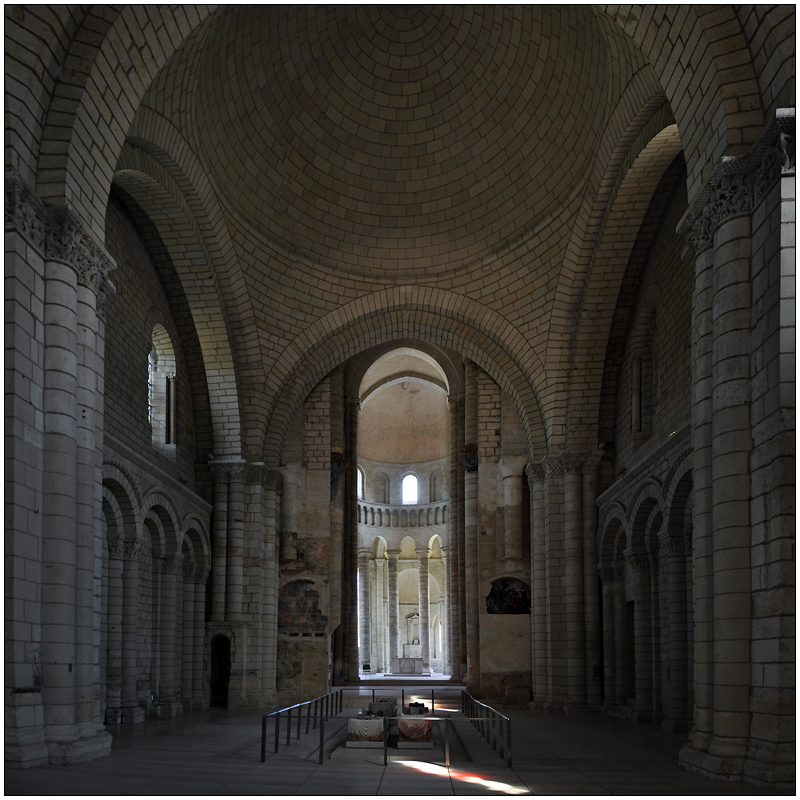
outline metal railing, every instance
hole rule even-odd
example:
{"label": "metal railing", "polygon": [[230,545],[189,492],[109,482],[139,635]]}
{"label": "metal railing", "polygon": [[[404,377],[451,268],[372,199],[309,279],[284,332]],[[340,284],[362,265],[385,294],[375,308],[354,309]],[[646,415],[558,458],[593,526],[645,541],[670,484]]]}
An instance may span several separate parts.
{"label": "metal railing", "polygon": [[391,717],[383,716],[383,742],[384,766],[388,766],[388,744],[390,728],[388,721],[404,719],[423,720],[432,723],[444,723],[444,735],[443,746],[445,758],[445,764],[448,769],[450,768],[450,726],[451,722],[450,717],[426,717],[414,715],[407,715],[403,717],[395,716]]}
{"label": "metal railing", "polygon": [[[461,690],[461,710],[464,717],[470,721],[483,737],[505,761],[508,767],[512,768],[511,729],[511,723],[509,718],[487,705],[477,700],[464,690]],[[479,715],[483,712],[483,716]]]}
{"label": "metal railing", "polygon": [[265,761],[266,755],[268,718],[275,718],[274,743],[274,753],[278,753],[280,744],[280,725],[281,715],[285,713],[287,720],[285,745],[290,746],[292,738],[292,711],[297,708],[296,739],[300,739],[303,716],[302,708],[306,706],[305,723],[305,734],[309,733],[313,718],[313,729],[316,730],[319,721],[320,736],[319,743],[319,763],[323,764],[325,722],[331,717],[342,711],[343,703],[343,689],[339,689],[308,701],[296,704],[262,716],[261,762]]}

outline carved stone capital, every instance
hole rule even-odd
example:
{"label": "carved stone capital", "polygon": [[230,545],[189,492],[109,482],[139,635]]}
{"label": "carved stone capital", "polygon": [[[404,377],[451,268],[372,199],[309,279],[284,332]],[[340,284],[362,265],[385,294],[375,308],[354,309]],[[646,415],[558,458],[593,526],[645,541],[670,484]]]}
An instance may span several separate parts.
{"label": "carved stone capital", "polygon": [[612,566],[598,566],[598,573],[603,584],[615,584],[623,582],[624,576],[619,568]]}
{"label": "carved stone capital", "polygon": [[780,177],[795,172],[795,109],[778,109],[772,123],[747,155],[739,158],[724,157],[714,170],[709,180],[697,195],[678,226],[677,232],[686,236],[687,245],[682,255],[684,261],[694,261],[698,254],[712,246],[714,231],[728,219],[736,215],[750,213]]}
{"label": "carved stone capital", "polygon": [[479,466],[477,444],[466,444],[463,449],[462,467],[466,473],[474,473],[478,471]]}
{"label": "carved stone capital", "polygon": [[143,543],[134,541],[132,542],[124,542],[122,556],[123,560],[130,561],[139,561],[143,555],[144,549]]}
{"label": "carved stone capital", "polygon": [[649,553],[626,553],[626,560],[634,572],[649,572],[652,565],[651,557]]}
{"label": "carved stone capital", "polygon": [[668,557],[685,557],[687,554],[686,537],[682,534],[674,534],[665,530],[658,533],[659,551]]}
{"label": "carved stone capital", "polygon": [[177,575],[181,570],[183,559],[183,555],[178,555],[168,558],[164,558],[158,559],[158,569],[161,574],[170,575]]}
{"label": "carved stone capital", "polygon": [[545,478],[562,477],[565,473],[565,466],[561,458],[547,457],[542,463],[545,473]]}
{"label": "carved stone capital", "polygon": [[528,481],[529,487],[532,490],[535,484],[543,484],[545,480],[545,468],[540,464],[529,463],[526,466],[524,471]]}
{"label": "carved stone capital", "polygon": [[188,564],[183,566],[183,577],[184,583],[193,584],[196,582],[197,567],[192,564]]}
{"label": "carved stone capital", "polygon": [[17,172],[6,172],[5,177],[5,200],[4,217],[6,230],[15,230],[44,255],[45,247],[47,210],[43,201],[26,188]]}

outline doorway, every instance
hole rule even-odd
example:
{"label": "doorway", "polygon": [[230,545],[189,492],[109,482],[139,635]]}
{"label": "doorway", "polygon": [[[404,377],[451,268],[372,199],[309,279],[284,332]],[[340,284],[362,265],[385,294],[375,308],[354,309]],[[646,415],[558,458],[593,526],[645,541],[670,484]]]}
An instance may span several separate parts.
{"label": "doorway", "polygon": [[210,707],[228,709],[228,691],[231,668],[230,653],[230,642],[228,638],[218,634],[212,638],[210,645]]}

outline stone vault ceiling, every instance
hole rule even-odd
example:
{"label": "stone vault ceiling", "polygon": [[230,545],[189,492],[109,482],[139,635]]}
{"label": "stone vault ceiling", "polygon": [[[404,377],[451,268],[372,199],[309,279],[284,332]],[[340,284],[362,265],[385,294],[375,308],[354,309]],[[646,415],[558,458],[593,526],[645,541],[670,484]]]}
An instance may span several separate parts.
{"label": "stone vault ceiling", "polygon": [[226,207],[245,224],[286,251],[320,265],[367,275],[442,274],[503,250],[561,207],[585,176],[608,112],[603,79],[607,51],[594,13],[581,7],[517,6],[260,6],[231,7],[217,14],[214,30],[194,42],[192,85],[191,137]]}

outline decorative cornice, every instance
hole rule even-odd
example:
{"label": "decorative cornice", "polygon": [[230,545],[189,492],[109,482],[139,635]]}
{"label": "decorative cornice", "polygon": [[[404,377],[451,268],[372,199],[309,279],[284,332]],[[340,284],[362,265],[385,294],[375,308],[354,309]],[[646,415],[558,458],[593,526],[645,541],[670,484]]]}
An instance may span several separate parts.
{"label": "decorative cornice", "polygon": [[587,454],[573,454],[563,453],[560,457],[566,473],[577,473],[582,475],[589,474],[596,472],[600,461],[600,457]]}
{"label": "decorative cornice", "polygon": [[5,207],[4,211],[5,227],[17,231],[48,260],[58,260],[72,267],[76,272],[79,284],[94,290],[98,295],[98,312],[103,314],[107,298],[116,291],[107,274],[117,267],[115,262],[88,232],[74,211],[63,205],[48,206],[24,185],[18,173],[12,171],[5,174]]}
{"label": "decorative cornice", "polygon": [[687,237],[687,245],[682,254],[683,261],[694,261],[698,254],[712,246],[714,232],[723,222],[737,215],[750,213],[780,176],[795,173],[795,109],[778,109],[774,120],[753,147],[748,155],[739,158],[725,157],[716,166],[710,179],[700,191],[678,225],[677,232]]}

